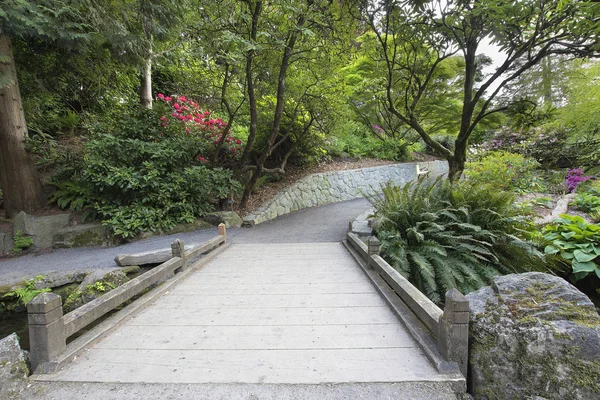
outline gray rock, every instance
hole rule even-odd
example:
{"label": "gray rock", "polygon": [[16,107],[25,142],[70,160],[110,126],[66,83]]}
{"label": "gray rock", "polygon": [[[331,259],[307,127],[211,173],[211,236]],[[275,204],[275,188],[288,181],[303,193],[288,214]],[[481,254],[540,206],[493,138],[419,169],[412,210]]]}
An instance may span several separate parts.
{"label": "gray rock", "polygon": [[203,220],[199,219],[189,224],[182,223],[177,225],[172,229],[164,233],[169,235],[174,234],[188,232],[193,232],[197,230],[204,229],[209,229],[213,227],[213,225]]}
{"label": "gray rock", "polygon": [[0,340],[0,399],[16,399],[22,391],[27,388],[27,381],[28,369],[25,355],[20,346],[17,335],[14,333]]}
{"label": "gray rock", "polygon": [[53,248],[67,248],[108,245],[112,244],[112,240],[109,237],[107,228],[101,224],[95,223],[89,223],[91,224],[86,224],[71,226],[62,229],[53,237]]}
{"label": "gray rock", "polygon": [[467,296],[470,303],[471,345],[470,360],[472,392],[477,399],[533,398],[540,397],[548,399],[597,399],[600,392],[600,318],[593,304],[585,295],[561,278],[547,274],[533,272],[496,277],[491,287],[486,287]]}
{"label": "gray rock", "polygon": [[75,292],[68,297],[64,304],[64,308],[65,312],[69,312],[97,298],[119,286],[125,283],[129,280],[124,271],[120,270],[95,270],[87,275]]}
{"label": "gray rock", "polygon": [[236,212],[230,211],[219,211],[221,212],[216,212],[208,214],[203,219],[216,226],[221,223],[225,224],[226,228],[235,227],[240,227],[243,222],[240,216]]}
{"label": "gray rock", "polygon": [[9,234],[4,233],[0,232],[0,255],[10,252],[13,248],[14,244],[12,238],[13,237]]}
{"label": "gray rock", "polygon": [[54,288],[63,286],[68,285],[74,283],[81,283],[90,272],[89,270],[81,270],[79,271],[57,272],[52,272],[45,276],[41,279],[36,281],[34,285],[36,289]]}
{"label": "gray rock", "polygon": [[[130,254],[120,254],[115,257],[115,262],[119,267],[150,264],[159,264],[169,260],[172,256],[172,251],[170,247],[166,249],[162,249],[143,252]],[[189,250],[193,248],[194,244],[185,245],[185,249]]]}
{"label": "gray rock", "polygon": [[52,248],[54,235],[59,231],[69,225],[70,214],[61,214],[37,217],[30,215],[24,212],[20,212],[14,219],[14,232],[20,231],[22,235],[27,235],[31,237],[33,241],[33,245],[37,248]]}

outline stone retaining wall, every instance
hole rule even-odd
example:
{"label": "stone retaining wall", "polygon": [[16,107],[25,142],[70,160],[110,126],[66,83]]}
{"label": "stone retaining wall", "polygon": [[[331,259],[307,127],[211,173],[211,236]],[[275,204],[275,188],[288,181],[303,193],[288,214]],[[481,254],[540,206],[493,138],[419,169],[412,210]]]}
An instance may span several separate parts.
{"label": "stone retaining wall", "polygon": [[272,199],[264,204],[252,214],[247,215],[244,219],[244,225],[251,226],[264,222],[300,209],[359,198],[367,194],[374,194],[380,192],[380,187],[387,182],[391,182],[395,184],[404,184],[417,178],[417,170],[429,170],[428,176],[434,177],[448,173],[448,165],[446,161],[434,161],[432,162],[420,162],[397,164],[361,169],[319,173],[306,176],[288,188],[279,193]]}

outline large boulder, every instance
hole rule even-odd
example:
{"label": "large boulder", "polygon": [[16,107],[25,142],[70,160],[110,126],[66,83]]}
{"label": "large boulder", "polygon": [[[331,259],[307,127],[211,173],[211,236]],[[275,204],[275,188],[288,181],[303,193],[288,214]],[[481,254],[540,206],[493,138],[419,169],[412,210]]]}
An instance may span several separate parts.
{"label": "large boulder", "polygon": [[0,232],[0,256],[11,251],[14,245],[11,234]]}
{"label": "large boulder", "polygon": [[470,357],[471,391],[476,399],[508,399],[541,397],[547,399],[600,399],[600,318],[592,302],[582,293],[563,279],[547,274],[533,272],[496,277],[491,287],[486,287],[467,296],[470,303]]}
{"label": "large boulder", "polygon": [[95,223],[91,223],[87,224],[77,225],[66,227],[58,231],[53,237],[53,248],[60,248],[87,247],[90,246],[108,246],[112,244],[112,240],[109,235],[107,228],[101,224]]}
{"label": "large boulder", "polygon": [[18,231],[23,235],[27,235],[31,237],[33,241],[33,245],[37,248],[51,248],[53,245],[53,239],[55,234],[62,229],[68,226],[70,221],[70,214],[60,214],[36,217],[28,214],[22,211],[14,218],[14,233]]}
{"label": "large boulder", "polygon": [[63,307],[65,312],[69,312],[83,305],[88,303],[97,298],[129,281],[126,272],[122,269],[96,270],[87,275],[76,290],[69,295],[65,301]]}
{"label": "large boulder", "polygon": [[0,340],[0,399],[13,399],[18,398],[19,394],[27,387],[27,378],[28,370],[25,355],[21,348],[16,334],[14,333]]}

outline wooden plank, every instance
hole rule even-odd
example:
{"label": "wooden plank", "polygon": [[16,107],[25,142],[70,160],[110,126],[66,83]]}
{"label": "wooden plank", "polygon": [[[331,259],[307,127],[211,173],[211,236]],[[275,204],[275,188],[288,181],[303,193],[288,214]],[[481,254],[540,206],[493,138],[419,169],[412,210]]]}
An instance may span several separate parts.
{"label": "wooden plank", "polygon": [[349,232],[348,234],[347,232],[347,240],[352,246],[363,258],[365,260],[368,254],[368,248],[366,244],[356,235],[353,233]]}
{"label": "wooden plank", "polygon": [[174,310],[170,308],[164,308],[159,303],[143,311],[131,319],[128,324],[140,326],[154,326],[158,325],[165,326],[246,325],[270,326],[283,325],[318,325],[359,324],[376,324],[398,322],[395,316],[387,306],[380,307],[340,308],[275,308],[235,309],[205,309],[192,315],[185,309]]}
{"label": "wooden plank", "polygon": [[259,307],[290,308],[296,307],[303,308],[328,307],[366,307],[381,306],[385,304],[378,294],[315,294],[310,296],[302,295],[273,295],[269,294],[261,295],[201,295],[183,295],[165,296],[160,300],[162,307],[182,308],[186,308],[190,310],[195,310],[207,308],[255,308]]}
{"label": "wooden plank", "polygon": [[181,349],[202,350],[237,350],[308,349],[378,348],[416,347],[415,343],[396,321],[392,323],[372,325],[316,325],[270,326],[165,326],[158,324],[151,329],[142,329],[138,326],[125,325],[97,345],[97,349],[177,350]]}
{"label": "wooden plank", "polygon": [[70,367],[52,379],[66,381],[180,383],[243,383],[306,384],[354,382],[390,382],[447,380],[433,369],[422,355],[415,348],[396,348],[389,349],[287,350],[258,351],[254,350],[168,350],[92,350],[80,358]]}
{"label": "wooden plank", "polygon": [[440,308],[409,282],[379,256],[372,256],[374,264],[380,275],[394,290],[398,295],[409,307],[415,314],[428,328],[436,337],[438,333],[438,322],[443,312]]}
{"label": "wooden plank", "polygon": [[212,283],[222,283],[229,280],[233,284],[260,283],[282,284],[318,282],[327,283],[354,283],[364,281],[364,276],[361,271],[355,270],[350,270],[344,273],[316,273],[306,274],[302,273],[288,274],[273,274],[267,275],[260,273],[241,272],[233,273],[228,273],[208,272],[201,274],[196,274],[188,278],[187,283],[197,283],[201,282]]}
{"label": "wooden plank", "polygon": [[166,280],[178,268],[183,264],[181,258],[173,258],[168,261],[153,269],[133,279],[73,311],[67,314],[62,318],[65,326],[65,334],[67,338],[112,310],[119,305],[128,300],[153,284],[159,282]]}
{"label": "wooden plank", "polygon": [[177,294],[191,295],[198,294],[218,294],[225,295],[232,294],[236,295],[249,294],[301,294],[305,295],[320,294],[340,294],[363,293],[376,293],[375,288],[362,282],[352,283],[334,283],[310,282],[303,284],[294,283],[282,284],[255,283],[239,284],[232,282],[228,284],[218,283],[208,283],[204,281],[199,281],[196,283],[186,283],[176,288],[170,293]]}
{"label": "wooden plank", "polygon": [[225,242],[225,237],[220,235],[208,241],[194,246],[188,251],[186,245],[186,255],[188,259],[192,259],[198,256],[219,246],[220,244]]}

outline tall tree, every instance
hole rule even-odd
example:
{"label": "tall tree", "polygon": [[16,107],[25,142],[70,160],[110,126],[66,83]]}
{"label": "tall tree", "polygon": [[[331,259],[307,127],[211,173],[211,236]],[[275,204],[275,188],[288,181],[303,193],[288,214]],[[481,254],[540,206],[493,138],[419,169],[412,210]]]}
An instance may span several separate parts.
{"label": "tall tree", "polygon": [[11,41],[11,37],[36,37],[43,40],[79,40],[85,38],[85,27],[82,23],[77,9],[62,1],[45,1],[9,0],[2,3],[0,10],[0,184],[3,190],[4,206],[7,216],[11,217],[22,211],[32,212],[44,206],[46,201],[33,159],[24,147],[27,136],[27,127],[23,111]]}
{"label": "tall tree", "polygon": [[[284,174],[286,165],[290,157],[297,149],[301,140],[309,135],[319,113],[308,104],[315,105],[309,100],[315,97],[318,86],[324,81],[324,74],[332,72],[314,67],[323,61],[322,55],[331,50],[339,37],[345,16],[344,10],[337,2],[305,0],[265,2],[261,0],[246,0],[248,25],[245,75],[250,118],[250,129],[246,147],[240,161],[240,170],[250,173],[240,205],[241,209],[245,207],[251,193],[261,176],[266,173]],[[256,151],[256,141],[259,131],[259,119],[268,118],[260,152]],[[271,94],[259,104],[256,91],[267,87]],[[290,85],[291,70],[296,77],[303,75],[306,79],[296,79],[294,85]],[[283,155],[274,160],[275,151],[286,148]],[[256,154],[255,160],[249,160],[253,150]],[[300,71],[309,71],[305,75]]]}
{"label": "tall tree", "polygon": [[[381,0],[374,3],[366,0],[362,2],[363,16],[377,37],[387,73],[386,82],[387,106],[394,116],[417,132],[425,142],[449,161],[449,180],[459,179],[465,166],[469,138],[479,123],[490,115],[508,109],[508,104],[495,104],[494,99],[506,86],[545,58],[554,55],[582,57],[598,55],[594,48],[597,44],[598,29],[590,29],[590,24],[597,24],[599,11],[594,2],[571,0],[526,0],[515,2],[498,2],[486,0],[433,0],[425,3],[408,0]],[[421,113],[424,102],[429,98],[436,73],[445,60],[456,55],[464,59],[461,111],[454,151],[445,147],[431,136],[423,122]],[[504,59],[491,75],[481,76],[480,44],[488,37],[501,49]],[[404,90],[398,92],[393,89],[399,80],[404,81]]]}
{"label": "tall tree", "polygon": [[95,7],[89,17],[101,31],[103,35],[121,57],[140,67],[140,104],[146,108],[151,108],[153,100],[152,87],[152,68],[154,60],[174,49],[185,35],[183,27],[186,16],[191,9],[193,2],[189,1],[163,0],[127,0],[129,1],[103,3],[101,7]]}

